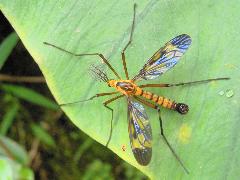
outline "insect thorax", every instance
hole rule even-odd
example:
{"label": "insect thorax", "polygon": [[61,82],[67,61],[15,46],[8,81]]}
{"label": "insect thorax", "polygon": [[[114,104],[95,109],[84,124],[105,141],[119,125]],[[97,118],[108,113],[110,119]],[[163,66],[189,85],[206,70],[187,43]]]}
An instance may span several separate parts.
{"label": "insect thorax", "polygon": [[125,95],[130,96],[134,94],[136,90],[137,86],[138,85],[134,84],[132,80],[110,80],[108,83],[109,86],[112,87],[117,88],[115,89]]}

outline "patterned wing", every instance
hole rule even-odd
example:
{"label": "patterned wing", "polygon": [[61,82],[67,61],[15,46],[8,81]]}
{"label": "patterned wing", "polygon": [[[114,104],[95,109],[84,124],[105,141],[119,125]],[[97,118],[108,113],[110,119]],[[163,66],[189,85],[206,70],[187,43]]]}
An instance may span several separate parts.
{"label": "patterned wing", "polygon": [[129,120],[128,127],[131,147],[135,158],[139,164],[144,166],[149,164],[150,161],[152,156],[152,132],[150,124],[146,113],[144,107],[140,104],[129,99],[128,100],[128,122]]}
{"label": "patterned wing", "polygon": [[160,48],[147,62],[139,72],[139,74],[132,79],[136,81],[140,80],[145,79],[145,80],[154,79],[167,71],[177,64],[180,58],[186,51],[189,47],[191,43],[191,39],[189,35],[183,34],[174,38],[167,43],[166,43],[164,47]]}

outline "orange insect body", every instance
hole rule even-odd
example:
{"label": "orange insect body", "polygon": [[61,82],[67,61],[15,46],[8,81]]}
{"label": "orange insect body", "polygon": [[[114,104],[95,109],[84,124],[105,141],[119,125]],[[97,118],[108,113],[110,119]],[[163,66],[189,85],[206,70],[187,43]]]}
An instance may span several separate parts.
{"label": "orange insect body", "polygon": [[135,95],[136,92],[139,87],[135,84],[133,80],[109,80],[108,83],[109,86],[114,88],[118,91],[127,96],[131,96]]}
{"label": "orange insect body", "polygon": [[146,91],[136,85],[133,80],[109,80],[108,83],[109,86],[114,88],[118,91],[127,96],[141,96],[156,103],[161,106],[170,109],[176,109],[176,103],[173,101],[169,100],[169,99],[162,96],[159,96],[155,94],[148,91]]}

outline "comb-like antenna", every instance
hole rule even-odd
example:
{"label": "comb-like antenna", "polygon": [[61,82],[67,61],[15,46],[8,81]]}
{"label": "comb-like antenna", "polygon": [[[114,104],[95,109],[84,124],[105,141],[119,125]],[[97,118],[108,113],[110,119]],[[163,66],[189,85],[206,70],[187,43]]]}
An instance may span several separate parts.
{"label": "comb-like antenna", "polygon": [[109,78],[108,78],[106,73],[98,67],[94,65],[91,65],[90,68],[90,70],[95,77],[99,80],[104,82],[108,82],[109,80]]}

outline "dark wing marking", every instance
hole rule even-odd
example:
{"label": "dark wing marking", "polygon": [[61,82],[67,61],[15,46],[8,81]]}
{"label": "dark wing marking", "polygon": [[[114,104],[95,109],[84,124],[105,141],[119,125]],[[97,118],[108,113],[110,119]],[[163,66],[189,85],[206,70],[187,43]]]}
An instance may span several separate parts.
{"label": "dark wing marking", "polygon": [[128,128],[131,147],[135,158],[140,165],[148,165],[151,159],[152,155],[152,132],[150,124],[146,113],[144,107],[140,104],[131,100],[132,99],[128,98]]}
{"label": "dark wing marking", "polygon": [[139,74],[134,77],[133,80],[135,81],[145,79],[145,80],[154,79],[167,71],[177,64],[180,58],[186,51],[189,47],[191,43],[191,39],[189,35],[183,34],[174,38],[167,43],[166,43],[164,47],[160,48],[147,62],[139,72]]}

